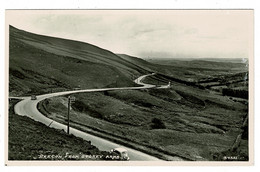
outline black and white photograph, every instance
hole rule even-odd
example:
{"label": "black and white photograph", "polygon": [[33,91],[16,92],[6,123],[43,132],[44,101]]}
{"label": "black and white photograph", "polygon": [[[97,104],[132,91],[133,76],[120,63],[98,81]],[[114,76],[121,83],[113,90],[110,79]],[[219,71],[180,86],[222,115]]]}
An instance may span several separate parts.
{"label": "black and white photograph", "polygon": [[68,163],[86,165],[93,163],[97,165],[108,164],[133,165],[141,163],[149,165],[192,163],[227,163],[250,165],[253,160],[253,94],[252,90],[253,72],[254,15],[253,10],[146,10],[5,10],[8,56],[8,115],[6,121],[6,161],[8,166],[22,163],[57,163],[64,164]]}

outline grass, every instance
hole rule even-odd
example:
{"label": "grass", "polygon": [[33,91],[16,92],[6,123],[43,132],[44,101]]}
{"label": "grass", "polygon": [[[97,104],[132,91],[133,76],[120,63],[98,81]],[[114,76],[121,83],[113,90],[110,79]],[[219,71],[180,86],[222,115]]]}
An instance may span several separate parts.
{"label": "grass", "polygon": [[95,159],[90,159],[91,155],[96,155],[105,156],[109,154],[106,152],[100,151],[88,141],[82,139],[71,135],[67,135],[64,131],[50,128],[25,116],[20,116],[15,114],[13,109],[14,105],[17,101],[11,100],[9,103],[9,123],[8,158],[10,160],[73,160],[77,159],[76,156],[83,155],[87,155],[83,158],[77,158],[80,160],[105,160],[99,157]]}
{"label": "grass", "polygon": [[10,26],[10,43],[9,47],[10,55],[9,59],[10,91],[10,95],[15,96],[21,96],[33,94],[40,94],[65,90],[70,90],[76,88],[86,89],[87,88],[100,88],[116,86],[120,87],[127,86],[136,86],[132,81],[132,73],[140,75],[140,72],[145,74],[145,70],[139,70],[138,67],[126,61],[109,51],[84,43],[32,34],[24,31],[19,30]]}
{"label": "grass", "polygon": [[[120,138],[120,143],[124,143],[133,147],[139,150],[147,151],[163,152],[165,160],[166,155],[177,156],[191,160],[214,160],[214,156],[216,152],[222,152],[228,150],[232,145],[236,137],[240,130],[245,112],[238,110],[241,104],[233,102],[226,103],[227,99],[223,98],[222,96],[210,95],[206,91],[202,92],[198,88],[188,87],[178,87],[167,90],[144,90],[140,91],[134,90],[109,91],[104,93],[86,93],[73,95],[79,101],[71,106],[73,107],[71,118],[75,126],[84,130],[84,127],[100,132],[105,132],[106,138],[114,140],[118,142],[115,138]],[[61,97],[48,99],[46,107],[47,111],[46,115],[50,118],[57,120],[64,123],[66,118],[61,114],[66,114],[66,110],[64,102],[67,98]],[[153,118],[158,118],[165,127],[154,128]],[[172,101],[164,101],[166,95],[170,95],[166,97]],[[182,89],[185,89],[185,95]],[[207,103],[210,99],[211,103]],[[235,107],[233,111],[231,107]]]}

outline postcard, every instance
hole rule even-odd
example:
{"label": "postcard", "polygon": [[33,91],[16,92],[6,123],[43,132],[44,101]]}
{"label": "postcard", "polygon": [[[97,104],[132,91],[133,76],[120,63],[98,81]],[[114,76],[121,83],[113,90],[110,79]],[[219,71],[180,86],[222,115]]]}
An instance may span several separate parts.
{"label": "postcard", "polygon": [[6,97],[8,111],[6,115],[6,153],[5,160],[7,165],[108,165],[174,165],[253,165],[254,158],[253,108],[254,104],[253,91],[254,75],[253,38],[254,19],[253,10],[232,10],[227,10],[6,10],[6,54],[7,86]]}

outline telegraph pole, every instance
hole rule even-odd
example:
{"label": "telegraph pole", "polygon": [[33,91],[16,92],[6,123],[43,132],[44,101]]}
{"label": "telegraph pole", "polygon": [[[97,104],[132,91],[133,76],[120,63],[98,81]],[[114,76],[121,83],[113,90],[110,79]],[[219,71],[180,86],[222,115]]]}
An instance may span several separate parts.
{"label": "telegraph pole", "polygon": [[68,109],[67,122],[67,134],[69,134],[70,120],[70,96],[68,96]]}
{"label": "telegraph pole", "polygon": [[67,134],[69,134],[70,120],[70,114],[71,104],[75,102],[75,97],[72,97],[68,96],[68,107],[67,122]]}

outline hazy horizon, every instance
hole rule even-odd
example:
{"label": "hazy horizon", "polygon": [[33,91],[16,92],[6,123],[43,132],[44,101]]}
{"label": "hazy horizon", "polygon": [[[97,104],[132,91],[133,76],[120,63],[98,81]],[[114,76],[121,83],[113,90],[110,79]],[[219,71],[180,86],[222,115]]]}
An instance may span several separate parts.
{"label": "hazy horizon", "polygon": [[150,58],[244,58],[248,58],[250,53],[253,35],[253,19],[252,10],[79,10],[7,10],[8,23],[16,28],[37,34],[75,40],[85,42],[113,52],[119,54],[125,54],[145,59]]}

